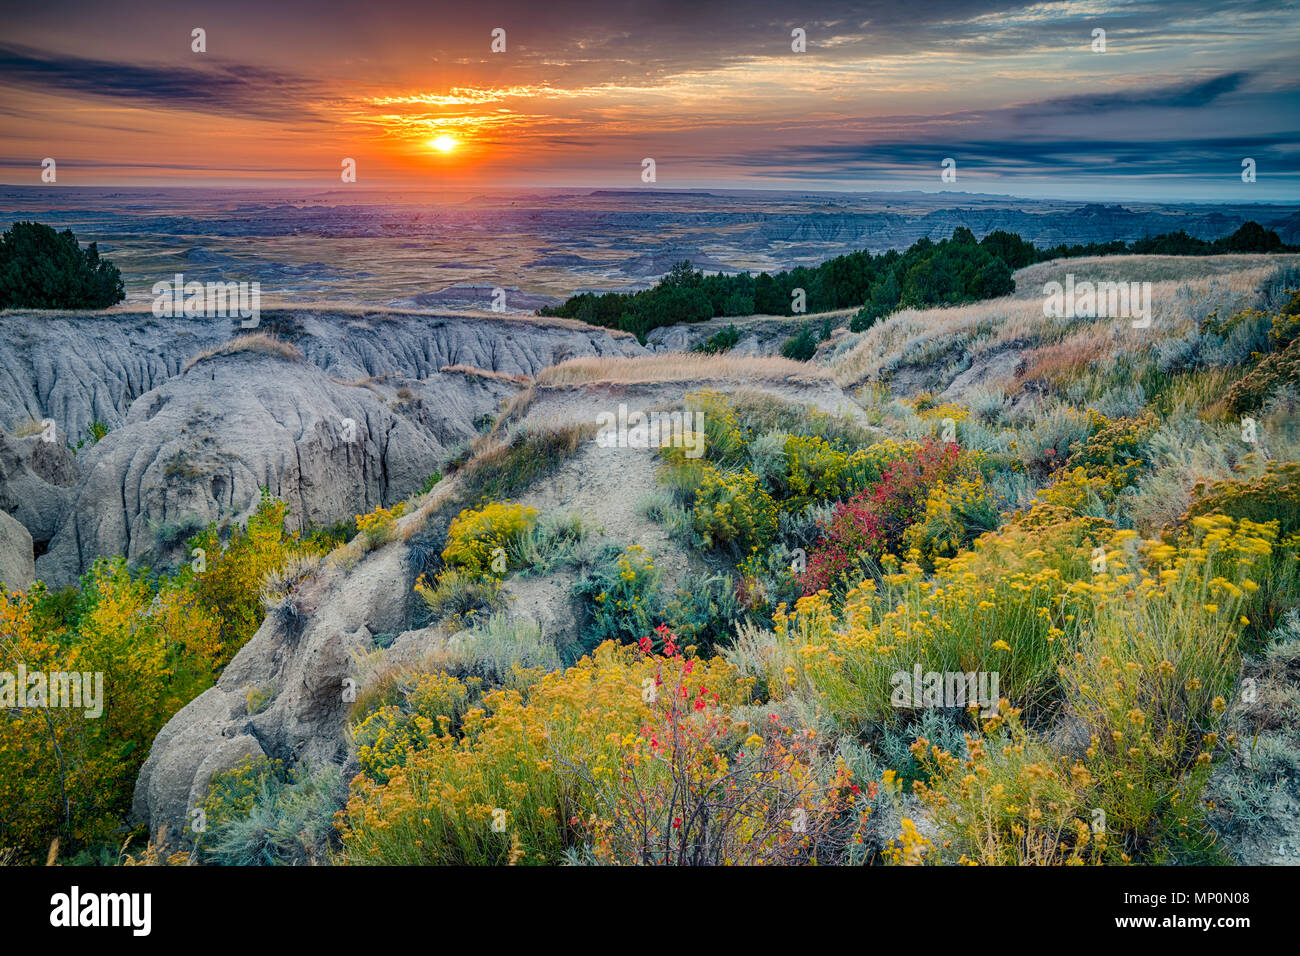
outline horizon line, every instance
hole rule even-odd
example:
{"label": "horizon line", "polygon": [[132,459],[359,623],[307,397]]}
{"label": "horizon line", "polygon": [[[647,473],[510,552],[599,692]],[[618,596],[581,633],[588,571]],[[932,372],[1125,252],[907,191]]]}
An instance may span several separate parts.
{"label": "horizon line", "polygon": [[16,190],[54,193],[60,191],[125,191],[156,192],[171,191],[270,192],[305,191],[323,193],[356,193],[373,194],[401,192],[476,194],[490,193],[517,194],[524,192],[559,194],[577,192],[589,194],[646,194],[662,196],[705,196],[732,193],[751,193],[816,196],[910,196],[933,198],[949,195],[955,198],[1043,203],[1054,202],[1101,206],[1128,203],[1148,205],[1171,205],[1300,206],[1300,195],[1293,199],[1277,198],[1258,199],[1149,197],[1121,194],[1110,197],[1084,199],[1060,194],[1036,196],[1022,194],[943,189],[899,188],[844,189],[831,187],[809,188],[762,186],[635,186],[562,184],[550,185],[505,184],[497,185],[460,185],[396,184],[374,185],[340,184],[316,185],[298,182],[278,184],[163,184],[151,185],[129,184],[76,184],[12,183],[0,182],[0,191]]}

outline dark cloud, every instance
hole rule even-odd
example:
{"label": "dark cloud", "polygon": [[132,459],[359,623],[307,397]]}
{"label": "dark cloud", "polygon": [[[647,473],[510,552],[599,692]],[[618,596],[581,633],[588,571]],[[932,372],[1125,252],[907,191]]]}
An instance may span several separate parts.
{"label": "dark cloud", "polygon": [[810,144],[755,151],[728,157],[726,161],[766,177],[825,180],[872,177],[917,180],[931,178],[938,182],[942,159],[949,157],[956,159],[959,179],[963,172],[1010,177],[1026,173],[1036,178],[1104,171],[1133,176],[1191,178],[1236,177],[1242,158],[1249,156],[1271,175],[1300,173],[1300,130],[1288,134],[1242,138],[1192,138],[1168,141],[1137,141],[1100,139],[973,141],[938,143],[895,142],[864,144]]}
{"label": "dark cloud", "polygon": [[[249,172],[271,174],[309,174],[318,175],[323,171],[318,168],[299,166],[272,166],[260,164],[245,166],[233,166],[229,163],[217,164],[147,162],[118,162],[106,160],[71,159],[57,161],[58,168],[81,169],[154,170],[177,171],[200,171],[225,173],[236,172]],[[23,170],[39,169],[30,157],[0,156],[0,168]],[[328,172],[333,173],[332,167]]]}
{"label": "dark cloud", "polygon": [[1191,109],[1207,106],[1220,98],[1241,88],[1250,76],[1249,72],[1239,71],[1219,75],[1208,79],[1134,90],[1074,95],[1038,102],[1019,111],[1028,114],[1092,113],[1100,111],[1153,108],[1178,109]]}
{"label": "dark cloud", "polygon": [[[1025,14],[1037,4],[987,0],[928,0],[924,3],[885,0],[678,0],[558,0],[546,3],[481,0],[473,4],[419,0],[320,0],[316,3],[245,0],[187,4],[182,15],[171,0],[133,3],[127,16],[88,0],[73,0],[64,11],[69,20],[90,24],[112,13],[103,30],[135,34],[118,45],[134,49],[136,38],[166,30],[173,48],[189,34],[183,23],[227,23],[247,36],[284,38],[283,49],[273,54],[305,75],[348,57],[361,61],[397,51],[439,63],[487,63],[503,77],[568,84],[654,82],[681,74],[763,57],[789,56],[792,28],[807,30],[808,56],[831,64],[881,54],[896,56],[944,50],[991,57],[1043,47],[1063,49],[1088,45],[1087,23],[1064,7],[1058,15]],[[1180,19],[1191,23],[1207,2],[1183,0],[1176,11],[1153,4],[1130,5],[1108,22],[1120,43],[1125,30],[1157,34]],[[44,6],[16,10],[6,31],[12,42],[49,18]],[[488,32],[497,25],[508,30],[509,57],[488,57]],[[203,94],[202,72],[189,67],[177,82],[179,96]],[[63,58],[66,72],[90,74],[100,61]],[[238,78],[227,76],[210,93],[239,96]],[[151,78],[147,69],[119,83],[125,91]],[[40,64],[22,63],[22,70],[34,79],[43,71]],[[213,54],[231,43],[210,33]]]}
{"label": "dark cloud", "polygon": [[[248,49],[268,50],[267,37],[283,38],[267,59],[276,69],[247,66],[139,65],[140,57],[124,56],[125,63],[12,47],[0,48],[0,79],[91,95],[134,97],[225,112],[292,113],[294,108],[278,106],[275,98],[294,100],[308,89],[307,76],[320,77],[322,86],[366,78],[366,67],[384,61],[406,68],[419,63],[440,64],[439,78],[469,86],[490,76],[507,83],[581,86],[601,83],[655,85],[684,73],[790,54],[790,30],[797,26],[807,30],[809,64],[854,62],[875,56],[946,53],[989,60],[1041,51],[1086,52],[1093,24],[1105,24],[1114,51],[1161,43],[1228,41],[1230,23],[1250,24],[1243,44],[1284,25],[1288,4],[1255,0],[1155,2],[1117,2],[1102,16],[1082,17],[1071,7],[1002,0],[930,0],[924,3],[883,0],[646,0],[620,3],[603,0],[558,0],[549,3],[480,1],[472,5],[420,0],[322,0],[314,3],[243,0],[189,4],[181,15],[170,1],[148,0],[104,25],[105,32],[133,28],[133,36],[109,47],[136,50],[138,37],[165,30],[172,50],[188,48],[188,22],[230,24],[210,34],[211,57],[236,48],[228,31],[240,29],[239,57],[257,62]],[[17,10],[6,32],[13,43],[50,16],[41,4]],[[66,12],[67,19],[94,25],[107,12],[102,4],[73,0]],[[508,30],[509,56],[495,57],[488,52],[489,31],[498,25]]]}
{"label": "dark cloud", "polygon": [[0,83],[43,91],[130,100],[138,103],[224,114],[269,118],[313,119],[299,101],[312,87],[307,81],[281,72],[258,67],[213,61],[201,67],[175,66],[149,66],[72,56],[9,45],[0,45]]}

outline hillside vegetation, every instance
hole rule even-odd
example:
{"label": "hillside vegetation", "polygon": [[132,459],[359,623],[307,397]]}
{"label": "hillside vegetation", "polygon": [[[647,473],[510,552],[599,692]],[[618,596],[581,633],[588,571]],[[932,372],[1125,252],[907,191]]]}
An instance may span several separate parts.
{"label": "hillside vegetation", "polygon": [[[1027,863],[1223,862],[1250,850],[1227,839],[1223,802],[1259,807],[1297,783],[1281,763],[1251,764],[1247,728],[1277,722],[1269,747],[1279,751],[1294,741],[1293,687],[1271,677],[1268,718],[1239,682],[1249,661],[1295,653],[1298,526],[1287,514],[1296,493],[1295,377],[1286,361],[1300,313],[1294,269],[1167,291],[1145,349],[1096,318],[1051,331],[960,324],[959,310],[916,315],[913,332],[883,324],[843,346],[831,367],[856,389],[864,414],[844,419],[760,393],[691,392],[684,407],[703,414],[704,458],[666,448],[649,510],[712,569],[670,602],[650,557],[628,541],[614,568],[576,589],[586,603],[582,661],[568,671],[519,673],[496,691],[472,681],[441,688],[461,702],[448,721],[410,693],[368,713],[360,725],[401,743],[353,782],[342,851],[353,862],[772,862]],[[949,353],[992,348],[998,336],[1015,343],[1021,358],[1000,388],[972,389],[960,399],[906,390],[893,368],[861,366],[887,340],[919,364]],[[997,674],[999,695],[975,709],[899,699],[896,674]],[[1087,330],[1092,350],[1062,362],[1060,344]],[[504,808],[509,839],[492,837],[491,811]],[[943,353],[921,335],[942,318]],[[649,678],[663,693],[647,704],[637,690]],[[526,535],[536,517],[521,513],[510,535]]]}
{"label": "hillside vegetation", "polygon": [[[580,358],[536,375],[465,450],[410,499],[306,539],[283,532],[284,507],[270,498],[223,550],[214,526],[191,543],[205,547],[215,579],[185,568],[164,577],[107,560],[67,591],[2,595],[4,662],[65,659],[136,676],[118,733],[51,727],[35,713],[8,720],[0,779],[30,781],[22,813],[1,815],[0,845],[39,859],[53,838],[81,858],[176,863],[559,864],[1078,864],[1271,862],[1295,821],[1283,809],[1300,791],[1300,267],[1291,258],[1253,258],[1234,271],[1156,283],[1149,328],[1127,318],[1045,318],[1041,301],[1011,296],[932,310],[904,309],[820,349],[819,364],[721,355]],[[174,750],[189,728],[258,727],[259,748],[207,778],[193,807],[185,806],[190,777],[166,787],[182,759],[210,768],[218,752]],[[595,417],[627,404],[632,410],[689,413],[686,432],[662,449],[599,445]],[[249,662],[332,661],[358,685],[341,703],[333,683],[310,687],[271,669],[250,680]],[[180,789],[180,803],[158,799],[152,817],[126,821],[128,782],[144,760],[147,740],[188,697],[216,682],[155,740],[135,801]],[[285,729],[312,720],[326,738],[295,749]],[[406,593],[411,621],[399,632],[386,595]],[[333,609],[377,606],[344,626]],[[952,674],[979,691],[954,701]],[[188,811],[201,807],[206,827],[195,832]]]}

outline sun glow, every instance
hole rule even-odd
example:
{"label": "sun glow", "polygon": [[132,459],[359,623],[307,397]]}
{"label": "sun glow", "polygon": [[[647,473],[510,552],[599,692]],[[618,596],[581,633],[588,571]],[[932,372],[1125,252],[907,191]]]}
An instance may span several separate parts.
{"label": "sun glow", "polygon": [[439,152],[448,153],[455,149],[459,142],[456,139],[447,135],[440,135],[428,141],[428,145],[433,149]]}

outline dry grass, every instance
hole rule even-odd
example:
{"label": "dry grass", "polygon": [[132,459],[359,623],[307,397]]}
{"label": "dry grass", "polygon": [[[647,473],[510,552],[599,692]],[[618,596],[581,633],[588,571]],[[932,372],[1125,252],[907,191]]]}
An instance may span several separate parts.
{"label": "dry grass", "polygon": [[23,317],[38,315],[43,321],[111,319],[118,322],[124,317],[135,315],[152,318],[151,307],[142,307],[137,303],[120,302],[110,306],[82,309],[41,309],[26,307],[11,307],[0,309],[0,319]]}
{"label": "dry grass", "polygon": [[514,395],[494,424],[487,437],[493,440],[499,440],[506,432],[510,426],[523,419],[537,396],[536,384],[529,384]]}
{"label": "dry grass", "polygon": [[250,352],[272,355],[287,361],[301,361],[303,357],[301,352],[290,343],[263,332],[257,332],[238,336],[218,346],[203,350],[190,359],[184,366],[182,371],[187,371],[202,361],[219,356]]}
{"label": "dry grass", "polygon": [[688,381],[712,381],[746,383],[757,381],[813,384],[831,380],[830,371],[817,366],[780,357],[734,357],[726,355],[713,355],[669,353],[642,357],[586,357],[571,359],[542,371],[536,378],[537,385],[556,387],[583,385],[596,382],[629,384]]}
{"label": "dry grass", "polygon": [[[899,366],[930,364],[945,355],[964,354],[974,361],[1010,348],[1025,352],[1030,366],[1027,379],[1150,349],[1155,342],[1180,336],[1199,326],[1209,304],[1249,303],[1265,279],[1280,267],[1300,262],[1300,256],[1231,255],[1206,257],[1126,256],[1056,260],[1017,271],[1017,292],[1012,296],[959,306],[898,312],[840,346],[831,362],[837,384],[846,387],[877,381]],[[1062,280],[1070,272],[1080,281],[1151,282],[1152,323],[1149,329],[1133,329],[1129,317],[1054,319],[1043,314],[1043,283]]]}
{"label": "dry grass", "polygon": [[376,385],[385,383],[389,377],[386,373],[377,377],[368,375],[358,379],[350,381],[337,378],[333,376],[329,376],[330,381],[345,387],[356,387],[365,388],[377,395],[384,396]]}
{"label": "dry grass", "polygon": [[351,539],[335,547],[325,558],[323,562],[328,568],[337,568],[349,573],[366,555],[367,551],[363,537],[358,534]]}
{"label": "dry grass", "polygon": [[927,355],[942,353],[952,346],[972,342],[997,330],[1006,330],[1016,337],[1043,323],[1041,302],[1034,300],[1017,300],[1009,297],[955,307],[920,310],[910,309],[898,312],[879,322],[857,337],[847,340],[836,352],[831,362],[836,382],[845,387],[878,380],[884,371],[904,362],[924,361]]}
{"label": "dry grass", "polygon": [[466,376],[489,379],[517,384],[527,384],[531,380],[525,375],[515,375],[459,364],[440,367],[440,373],[454,373]]}
{"label": "dry grass", "polygon": [[1062,385],[1081,377],[1090,365],[1100,364],[1114,354],[1114,336],[1107,336],[1093,328],[1086,328],[1061,341],[1032,350],[1026,360],[1025,370],[1012,388],[1013,393],[1026,383],[1048,381],[1058,385]]}
{"label": "dry grass", "polygon": [[1043,284],[1050,281],[1063,282],[1067,273],[1074,273],[1076,280],[1109,281],[1193,282],[1221,277],[1231,277],[1232,284],[1249,283],[1243,276],[1254,273],[1260,278],[1279,267],[1300,264],[1300,256],[1265,254],[1230,254],[1210,256],[1127,255],[1053,260],[1028,266],[1014,273],[1018,297],[1039,298]]}
{"label": "dry grass", "polygon": [[321,556],[313,552],[295,552],[288,557],[283,565],[268,572],[264,578],[258,594],[265,610],[270,611],[284,603],[296,587],[313,575],[321,568],[322,560]]}
{"label": "dry grass", "polygon": [[13,429],[13,435],[18,438],[28,437],[34,435],[42,433],[45,427],[43,423],[33,418],[31,418],[15,425]]}

